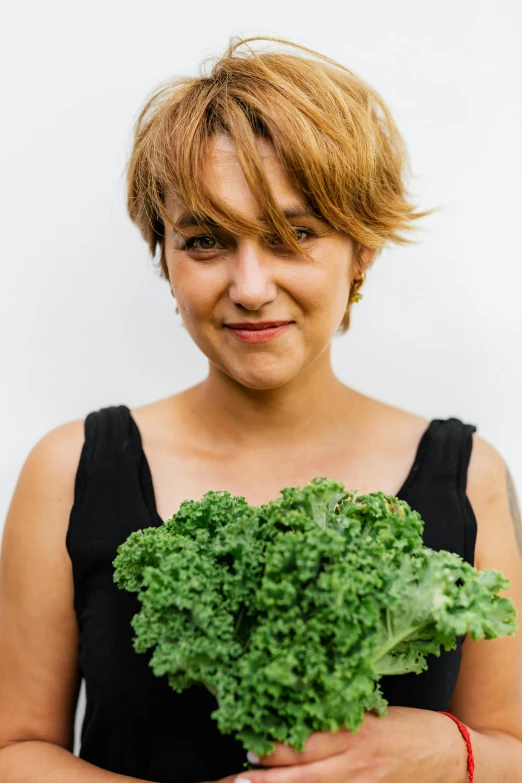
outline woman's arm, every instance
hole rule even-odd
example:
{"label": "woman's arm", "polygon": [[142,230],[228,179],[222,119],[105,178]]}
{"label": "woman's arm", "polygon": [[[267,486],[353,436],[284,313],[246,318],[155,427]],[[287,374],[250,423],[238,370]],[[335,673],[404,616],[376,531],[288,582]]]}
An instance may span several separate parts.
{"label": "woman's arm", "polygon": [[51,743],[39,741],[24,741],[0,749],[0,780],[4,783],[142,783],[141,779],[125,776],[102,769],[74,755],[68,750]]}
{"label": "woman's arm", "polygon": [[0,560],[0,782],[12,783],[117,783],[136,779],[109,772],[76,757],[72,754],[74,719],[79,687],[78,664],[78,631],[73,605],[73,586],[70,560],[65,547],[65,536],[73,498],[74,479],[83,441],[83,421],[67,423],[49,433],[31,451],[21,471],[5,523]]}
{"label": "woman's arm", "polygon": [[449,711],[472,729],[471,736],[476,757],[475,783],[503,782],[522,783],[522,531],[519,503],[513,480],[502,457],[488,442],[473,434],[474,441],[468,473],[467,494],[477,519],[478,528],[475,563],[478,569],[495,568],[500,570],[510,579],[511,585],[507,593],[513,600],[519,613],[519,629],[514,637],[483,641],[465,640],[460,674]]}

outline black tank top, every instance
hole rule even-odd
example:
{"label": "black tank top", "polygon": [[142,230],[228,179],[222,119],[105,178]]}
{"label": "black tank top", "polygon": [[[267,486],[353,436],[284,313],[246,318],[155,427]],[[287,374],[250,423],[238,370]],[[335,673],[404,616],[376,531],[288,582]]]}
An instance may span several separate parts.
{"label": "black tank top", "polygon": [[[85,419],[85,439],[76,475],[74,500],[66,538],[74,579],[74,604],[80,635],[79,666],[86,685],[86,710],[81,731],[80,757],[104,769],[156,783],[200,783],[243,772],[246,753],[241,743],[230,736],[221,735],[210,713],[218,706],[213,696],[202,686],[194,686],[178,695],[168,686],[167,677],[157,678],[148,665],[153,650],[140,654],[133,651],[131,618],[142,608],[136,594],[119,589],[113,581],[113,563],[118,545],[134,530],[164,524],[157,512],[151,475],[137,426],[127,405],[111,406],[91,413]],[[473,565],[477,523],[466,493],[466,477],[475,426],[451,418],[432,420],[422,436],[411,471],[397,495],[420,513],[425,522],[424,541],[428,547],[456,552]],[[388,676],[381,680],[382,691],[389,704],[433,710],[447,710],[458,676],[463,638],[459,638],[456,650],[429,657],[429,668],[420,674]]]}

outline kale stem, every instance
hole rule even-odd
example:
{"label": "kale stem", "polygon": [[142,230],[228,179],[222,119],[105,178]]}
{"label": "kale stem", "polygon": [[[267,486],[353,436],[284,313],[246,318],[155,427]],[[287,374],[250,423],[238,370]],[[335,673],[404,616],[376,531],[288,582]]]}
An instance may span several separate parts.
{"label": "kale stem", "polygon": [[388,640],[386,644],[378,650],[377,654],[372,659],[372,663],[374,664],[382,658],[399,643],[409,637],[414,633],[424,627],[426,623],[422,623],[416,626],[410,626],[402,633],[397,634],[388,638]]}

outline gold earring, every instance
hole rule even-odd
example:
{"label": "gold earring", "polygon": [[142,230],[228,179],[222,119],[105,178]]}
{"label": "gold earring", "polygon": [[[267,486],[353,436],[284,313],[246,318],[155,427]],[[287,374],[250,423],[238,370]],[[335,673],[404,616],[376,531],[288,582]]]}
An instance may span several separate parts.
{"label": "gold earring", "polygon": [[352,286],[353,290],[348,303],[356,303],[361,300],[363,295],[358,292],[360,288],[364,282],[365,278],[365,274],[362,274],[361,278],[353,281]]}

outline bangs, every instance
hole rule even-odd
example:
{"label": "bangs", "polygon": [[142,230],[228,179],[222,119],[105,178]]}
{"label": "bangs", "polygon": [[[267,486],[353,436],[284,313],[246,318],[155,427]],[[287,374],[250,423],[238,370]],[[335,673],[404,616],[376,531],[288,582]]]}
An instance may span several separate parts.
{"label": "bangs", "polygon": [[[178,78],[159,87],[148,100],[136,121],[134,146],[128,165],[128,212],[146,240],[153,256],[158,244],[162,245],[162,275],[168,277],[163,253],[165,226],[176,227],[165,205],[169,195],[194,215],[201,227],[215,224],[238,236],[278,236],[291,251],[299,255],[308,255],[295,238],[294,228],[281,209],[265,175],[256,140],[262,138],[270,141],[292,186],[301,194],[303,205],[337,231],[353,238],[355,245],[381,249],[387,242],[406,243],[413,241],[400,234],[412,228],[412,222],[434,211],[419,211],[408,201],[404,178],[409,168],[404,144],[387,106],[373,89],[345,67],[323,55],[283,39],[267,38],[308,52],[318,59],[282,52],[238,52],[238,47],[257,37],[233,42],[225,54],[214,62],[209,76]],[[251,220],[220,201],[211,191],[205,169],[210,140],[220,134],[229,134],[250,191],[258,204],[263,220]]]}
{"label": "bangs", "polygon": [[[163,226],[177,227],[166,207],[167,198],[171,197],[186,208],[202,228],[215,224],[238,236],[260,236],[266,240],[275,234],[294,252],[300,255],[307,255],[306,251],[295,239],[295,228],[284,214],[267,179],[256,142],[260,138],[272,142],[285,172],[301,195],[304,206],[324,220],[316,202],[302,190],[300,178],[292,177],[290,169],[302,170],[304,161],[289,161],[275,139],[260,112],[261,106],[253,106],[250,96],[240,89],[209,90],[207,95],[201,95],[200,85],[193,85],[179,103],[176,124],[181,123],[188,129],[183,133],[167,132],[163,129],[165,145],[151,147],[148,165],[151,175],[152,206]],[[220,134],[228,134],[233,141],[237,158],[248,186],[259,207],[262,220],[250,219],[222,202],[210,188],[206,171],[210,141]],[[277,92],[272,90],[274,106],[278,97]],[[281,120],[285,106],[281,106]]]}

